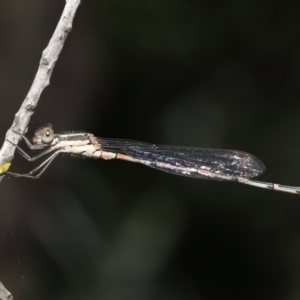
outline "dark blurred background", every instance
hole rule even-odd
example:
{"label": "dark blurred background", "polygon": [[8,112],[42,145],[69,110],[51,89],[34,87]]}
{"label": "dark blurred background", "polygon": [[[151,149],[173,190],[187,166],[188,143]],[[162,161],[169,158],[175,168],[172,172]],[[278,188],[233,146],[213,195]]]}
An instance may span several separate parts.
{"label": "dark blurred background", "polygon": [[[295,195],[264,190],[240,184],[198,180],[175,176],[139,165],[116,161],[99,161],[58,157],[40,180],[4,180],[1,185],[0,210],[0,279],[16,299],[70,300],[89,299],[119,300],[246,299],[300,299],[300,198]],[[128,0],[82,1],[75,18],[74,25],[52,75],[51,84],[44,92],[29,125],[28,136],[32,136],[36,128],[48,122],[53,123],[55,131],[81,130],[93,133],[97,136],[138,140],[146,142],[187,146],[236,149],[249,152],[260,158],[267,166],[267,170],[260,180],[300,186],[300,125],[300,42],[300,2],[292,1],[277,2],[252,0],[213,1],[177,0],[144,1]],[[28,91],[37,70],[42,51],[46,47],[60,17],[65,1],[10,0],[0,2],[0,138],[4,141],[5,134]],[[25,173],[36,165],[16,156],[11,171]]]}

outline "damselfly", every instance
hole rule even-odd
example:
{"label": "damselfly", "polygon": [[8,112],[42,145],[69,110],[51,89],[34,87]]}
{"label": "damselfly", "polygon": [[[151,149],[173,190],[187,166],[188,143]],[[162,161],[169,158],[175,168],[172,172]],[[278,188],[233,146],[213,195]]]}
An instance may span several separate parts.
{"label": "damselfly", "polygon": [[265,166],[259,159],[249,153],[233,150],[194,148],[164,145],[158,145],[128,140],[98,138],[89,133],[77,133],[55,134],[51,125],[47,125],[40,128],[35,132],[32,144],[27,137],[19,133],[30,149],[35,150],[47,149],[32,158],[23,150],[19,146],[15,145],[22,156],[29,161],[33,161],[47,154],[52,154],[37,167],[27,174],[21,174],[9,172],[5,173],[6,177],[16,177],[39,178],[59,153],[66,153],[75,156],[80,156],[107,160],[116,159],[139,163],[163,171],[178,175],[203,179],[207,179],[223,181],[234,181],[262,188],[298,194],[300,193],[300,187],[286,186],[279,184],[257,181],[250,179],[259,175],[265,171]]}

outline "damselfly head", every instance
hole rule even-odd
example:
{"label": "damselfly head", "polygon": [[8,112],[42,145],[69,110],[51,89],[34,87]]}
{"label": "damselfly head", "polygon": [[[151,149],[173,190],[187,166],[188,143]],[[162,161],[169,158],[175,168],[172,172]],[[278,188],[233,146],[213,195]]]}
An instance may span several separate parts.
{"label": "damselfly head", "polygon": [[36,144],[49,144],[53,141],[54,135],[54,131],[50,123],[49,125],[41,127],[38,129],[36,131],[33,138],[33,143]]}

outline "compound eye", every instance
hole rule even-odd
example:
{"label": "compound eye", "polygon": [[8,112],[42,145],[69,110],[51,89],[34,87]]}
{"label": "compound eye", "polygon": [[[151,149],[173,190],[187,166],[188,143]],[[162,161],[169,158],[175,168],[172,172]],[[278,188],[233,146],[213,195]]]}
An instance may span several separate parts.
{"label": "compound eye", "polygon": [[49,127],[46,127],[42,129],[40,133],[41,135],[41,139],[43,143],[48,144],[52,142],[54,137],[54,133],[53,129]]}

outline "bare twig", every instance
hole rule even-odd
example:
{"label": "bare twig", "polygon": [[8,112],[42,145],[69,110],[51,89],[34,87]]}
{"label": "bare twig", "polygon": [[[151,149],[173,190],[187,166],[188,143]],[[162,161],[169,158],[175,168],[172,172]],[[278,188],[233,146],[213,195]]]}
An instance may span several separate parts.
{"label": "bare twig", "polygon": [[[42,92],[49,84],[51,75],[53,71],[54,67],[68,34],[72,28],[72,23],[77,9],[80,3],[80,0],[66,0],[66,4],[64,10],[54,33],[48,44],[47,48],[43,51],[38,70],[31,87],[26,97],[19,110],[16,114],[11,128],[7,131],[6,138],[0,152],[0,171],[9,167],[14,156],[15,146],[8,142],[7,139],[17,144],[20,138],[21,137],[11,130],[22,133],[25,133],[31,116],[34,112]],[[0,182],[4,177],[0,176]]]}
{"label": "bare twig", "polygon": [[4,286],[0,281],[0,300],[13,300],[13,298],[11,294]]}
{"label": "bare twig", "polygon": [[[47,48],[43,51],[38,70],[31,87],[26,97],[19,110],[16,114],[11,128],[7,131],[6,138],[0,151],[0,174],[9,167],[14,155],[15,147],[6,140],[9,140],[16,144],[21,137],[11,130],[22,133],[25,133],[31,116],[34,112],[41,94],[45,88],[50,82],[50,78],[57,60],[68,34],[72,28],[72,23],[77,9],[80,3],[80,0],[66,0],[66,4],[64,10],[54,33],[48,44]],[[5,289],[4,285],[0,281],[0,300],[12,300],[13,298],[10,292]],[[4,177],[0,176],[0,182]]]}

